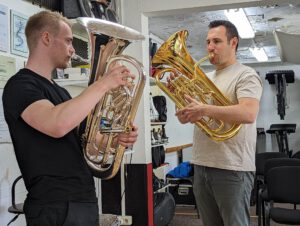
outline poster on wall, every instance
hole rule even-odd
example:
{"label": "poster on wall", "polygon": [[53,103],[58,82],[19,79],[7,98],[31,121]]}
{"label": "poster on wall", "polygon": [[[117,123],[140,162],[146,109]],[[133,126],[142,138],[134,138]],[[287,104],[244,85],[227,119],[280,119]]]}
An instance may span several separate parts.
{"label": "poster on wall", "polygon": [[[3,88],[9,78],[16,73],[16,62],[15,58],[11,57],[5,56],[0,55],[0,98],[1,97],[3,92]],[[0,143],[11,143],[11,138],[9,132],[9,130],[4,117],[2,102],[2,97],[0,100]]]}
{"label": "poster on wall", "polygon": [[8,52],[8,45],[9,41],[8,36],[8,16],[8,7],[4,5],[0,4],[0,51],[7,52]]}
{"label": "poster on wall", "polygon": [[26,41],[25,32],[25,28],[28,18],[28,16],[26,16],[16,11],[12,10],[11,11],[11,28],[10,26],[11,32],[11,53],[17,55],[25,57],[29,56],[28,55],[28,49]]}
{"label": "poster on wall", "polygon": [[0,89],[4,88],[4,86],[9,78],[16,73],[16,59],[12,57],[5,56],[1,56],[0,54]]}
{"label": "poster on wall", "polygon": [[[8,126],[5,120],[4,115],[3,108],[2,99],[1,97],[0,99],[0,144],[3,143],[10,143],[12,142],[9,131]],[[0,95],[2,98],[3,91],[3,89],[0,89]]]}

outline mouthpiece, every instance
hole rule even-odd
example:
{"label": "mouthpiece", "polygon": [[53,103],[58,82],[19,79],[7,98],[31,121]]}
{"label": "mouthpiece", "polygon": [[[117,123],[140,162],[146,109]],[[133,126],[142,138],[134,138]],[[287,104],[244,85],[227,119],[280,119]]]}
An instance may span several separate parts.
{"label": "mouthpiece", "polygon": [[71,60],[73,60],[77,62],[77,63],[84,64],[88,65],[90,63],[89,60],[85,59],[80,56],[76,54],[73,54],[71,58]]}
{"label": "mouthpiece", "polygon": [[208,58],[211,59],[216,55],[212,52],[211,51],[208,55]]}

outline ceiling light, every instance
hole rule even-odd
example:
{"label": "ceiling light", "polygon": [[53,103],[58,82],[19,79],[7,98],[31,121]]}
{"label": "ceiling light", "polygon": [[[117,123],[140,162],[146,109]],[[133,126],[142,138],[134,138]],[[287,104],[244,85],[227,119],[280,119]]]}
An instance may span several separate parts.
{"label": "ceiling light", "polygon": [[262,62],[268,61],[268,56],[267,56],[265,51],[264,48],[261,48],[256,47],[252,48],[249,48],[253,55],[257,60],[257,61]]}
{"label": "ceiling light", "polygon": [[228,10],[224,10],[224,13],[228,20],[234,24],[237,28],[240,38],[245,39],[254,38],[255,36],[254,30],[253,29],[243,9],[230,9]]}

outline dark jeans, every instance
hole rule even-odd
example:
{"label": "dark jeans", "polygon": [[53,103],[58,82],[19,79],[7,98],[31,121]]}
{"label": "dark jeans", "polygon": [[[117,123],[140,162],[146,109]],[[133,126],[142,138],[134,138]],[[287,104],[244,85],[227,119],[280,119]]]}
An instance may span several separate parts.
{"label": "dark jeans", "polygon": [[27,226],[100,226],[99,217],[98,204],[95,202],[75,202],[71,201],[61,202],[56,202],[44,204],[38,204],[25,200],[24,211],[26,219]]}

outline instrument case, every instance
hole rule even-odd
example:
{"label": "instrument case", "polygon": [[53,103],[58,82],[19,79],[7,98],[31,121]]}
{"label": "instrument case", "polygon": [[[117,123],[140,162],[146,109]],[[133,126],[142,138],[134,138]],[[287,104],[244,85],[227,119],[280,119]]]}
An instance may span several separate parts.
{"label": "instrument case", "polygon": [[176,205],[192,205],[196,206],[195,199],[193,191],[192,177],[188,177],[190,178],[166,178],[166,183],[169,185],[168,188],[167,187],[169,193],[172,194],[175,200]]}

